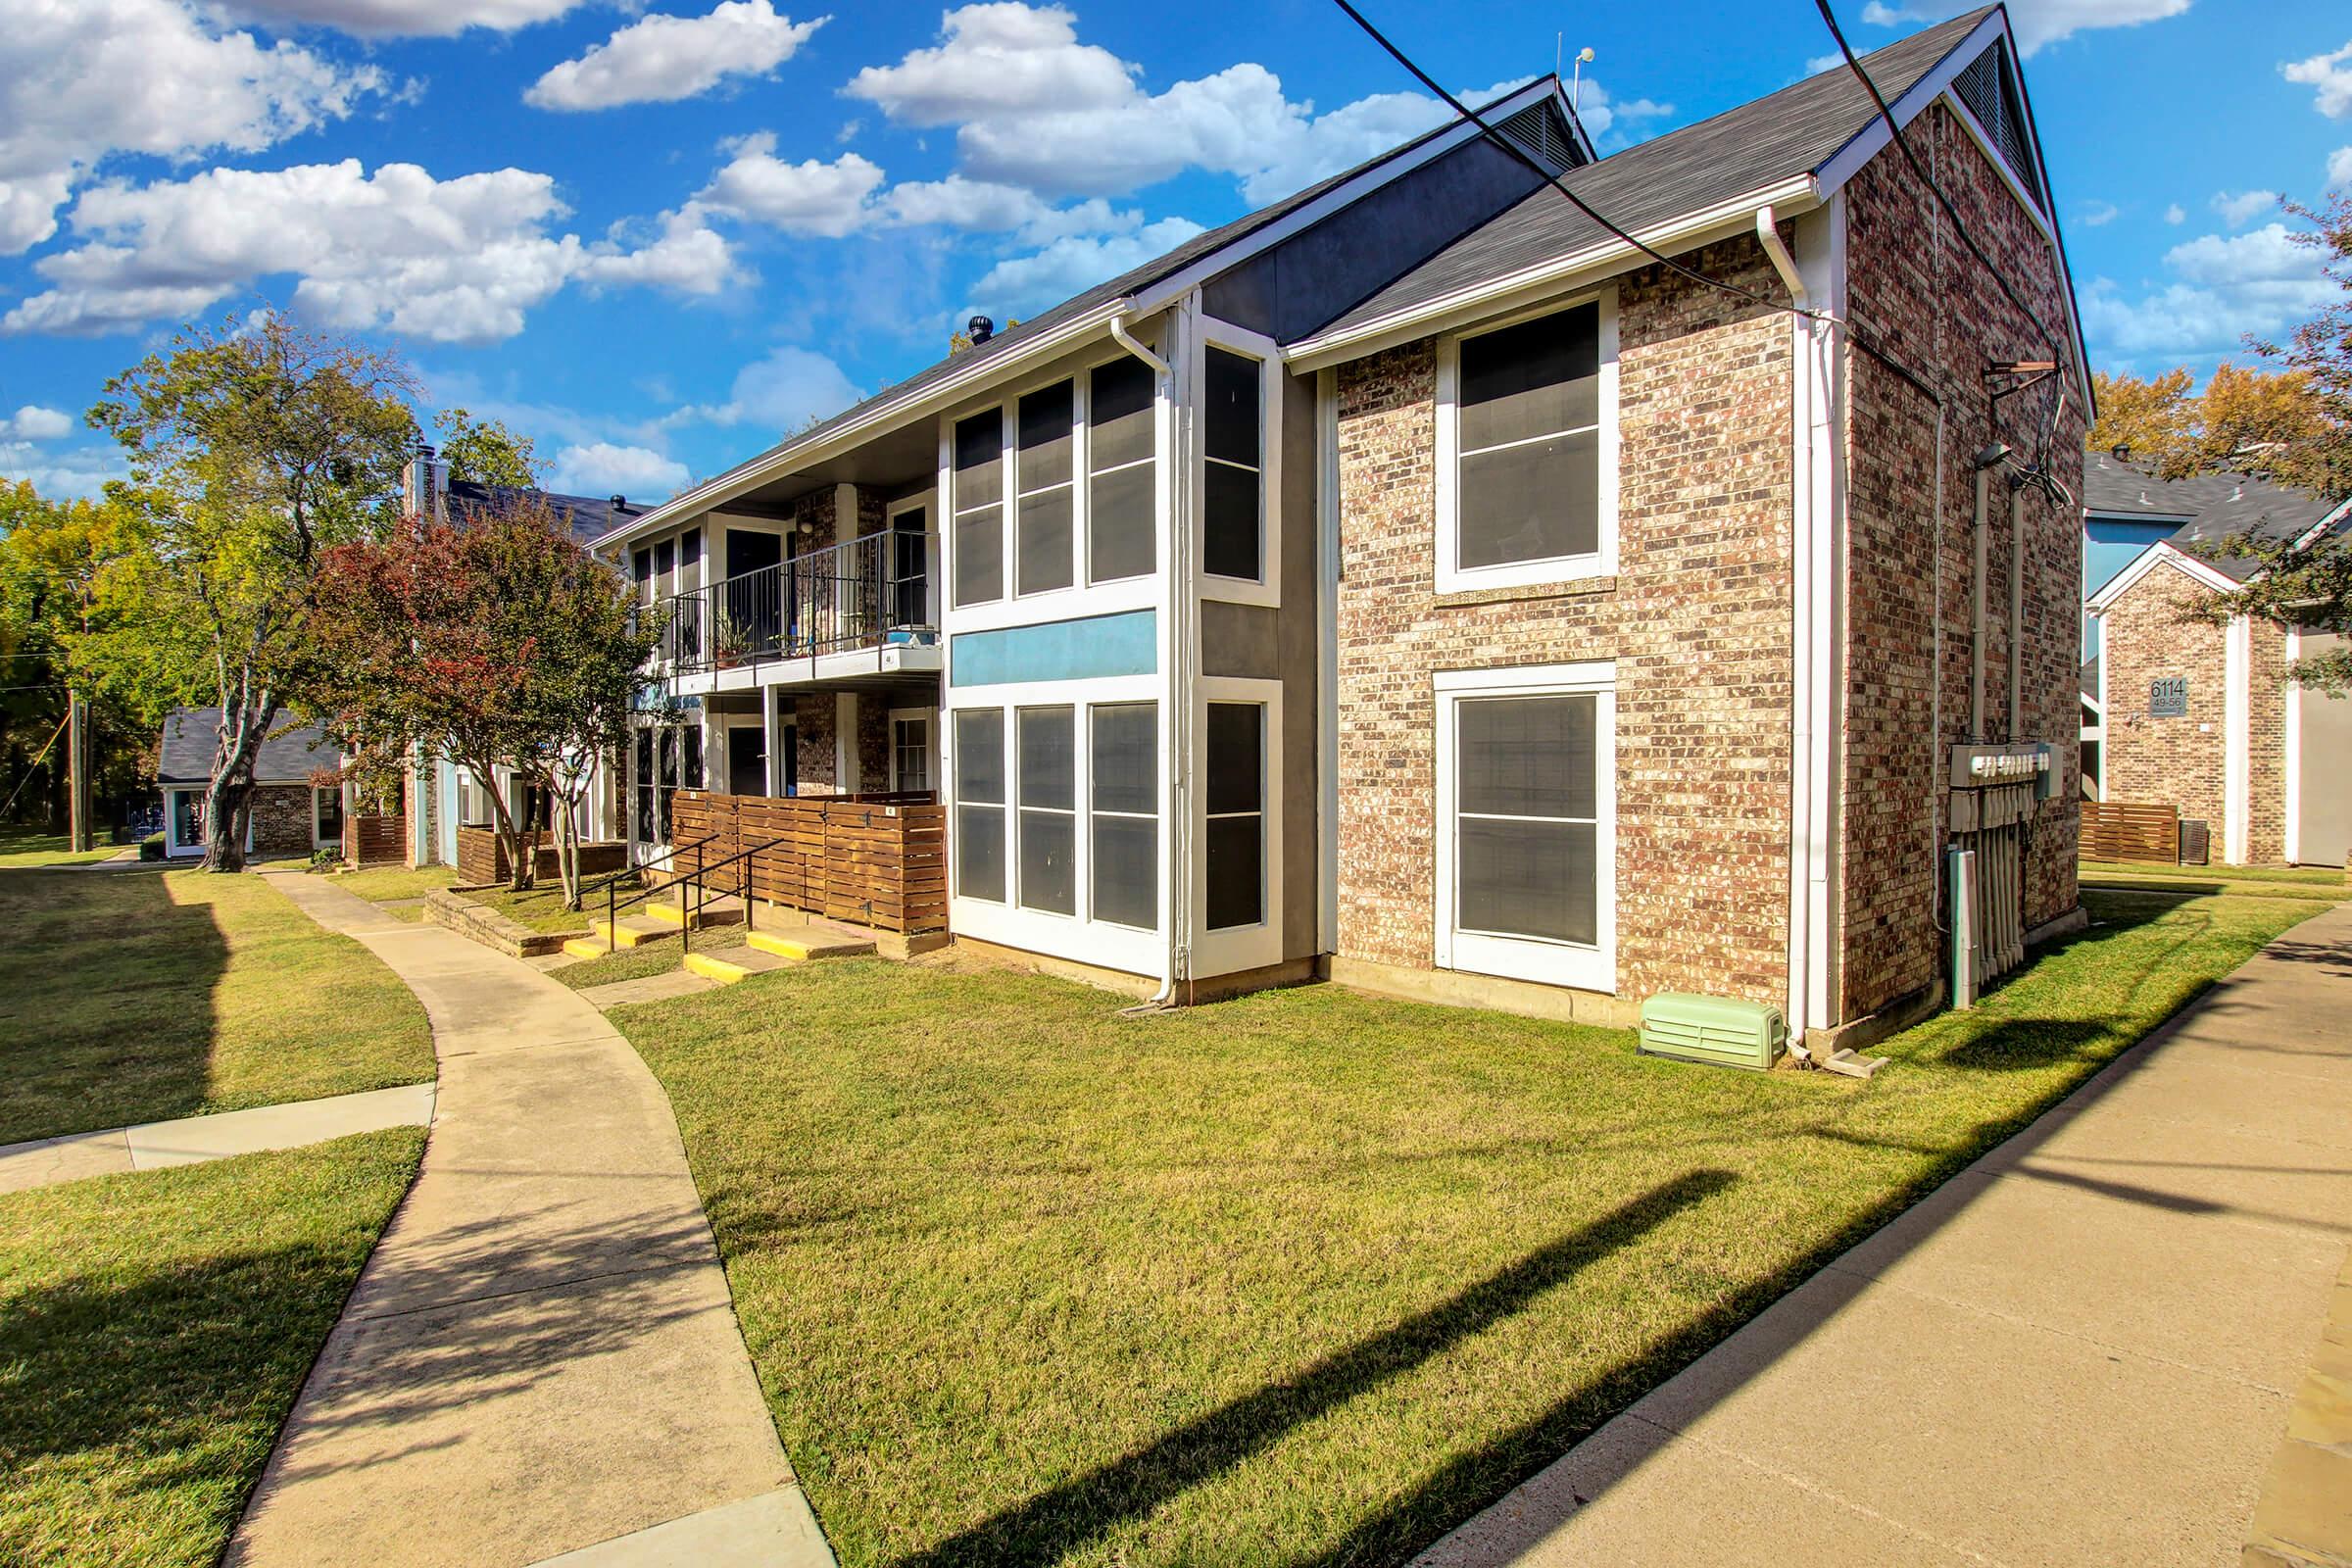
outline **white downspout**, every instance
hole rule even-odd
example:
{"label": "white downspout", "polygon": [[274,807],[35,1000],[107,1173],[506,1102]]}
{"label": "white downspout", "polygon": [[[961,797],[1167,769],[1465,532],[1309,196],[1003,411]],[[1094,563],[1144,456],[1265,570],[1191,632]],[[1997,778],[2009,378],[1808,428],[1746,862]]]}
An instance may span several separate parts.
{"label": "white downspout", "polygon": [[1169,364],[1130,334],[1129,323],[1131,317],[1122,315],[1109,319],[1108,328],[1110,337],[1129,353],[1152,368],[1156,375],[1164,380],[1171,378],[1172,372]]}
{"label": "white downspout", "polygon": [[2007,742],[2014,745],[2023,741],[2023,665],[2022,643],[2024,609],[2024,575],[2026,533],[2024,485],[2013,486],[2011,494],[2011,523],[2009,659],[2009,679]]}
{"label": "white downspout", "polygon": [[[1186,787],[1190,727],[1187,626],[1183,614],[1189,577],[1190,505],[1187,420],[1171,364],[1131,335],[1128,315],[1110,319],[1107,332],[1114,342],[1152,370],[1169,411],[1161,425],[1165,467],[1163,483],[1169,517],[1159,638],[1162,670],[1167,680],[1162,718],[1170,746],[1162,780],[1166,786],[1162,915],[1167,942],[1161,984],[1134,1012],[1169,1005],[1190,951],[1184,935],[1189,924],[1189,792]],[[1182,312],[1171,310],[1166,334],[1175,353]]]}
{"label": "white downspout", "polygon": [[[1791,1044],[1802,1041],[1809,1015],[1810,899],[1806,873],[1811,823],[1811,708],[1809,700],[1811,593],[1807,564],[1811,548],[1810,407],[1812,386],[1810,334],[1804,317],[1791,316],[1791,540],[1792,662],[1788,1023]],[[1755,213],[1755,234],[1797,309],[1809,309],[1809,293],[1792,257],[1779,233],[1772,207],[1764,206]]]}

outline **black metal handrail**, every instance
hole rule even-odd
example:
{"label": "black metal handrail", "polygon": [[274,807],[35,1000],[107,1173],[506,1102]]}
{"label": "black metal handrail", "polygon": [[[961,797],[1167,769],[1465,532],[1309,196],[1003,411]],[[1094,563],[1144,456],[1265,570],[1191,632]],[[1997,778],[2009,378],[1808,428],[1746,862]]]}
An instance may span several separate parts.
{"label": "black metal handrail", "polygon": [[898,640],[917,647],[937,640],[937,627],[931,612],[930,535],[883,530],[671,596],[662,602],[666,616],[656,656],[679,673],[760,664],[767,662],[880,647]]}
{"label": "black metal handrail", "polygon": [[698,856],[695,871],[670,884],[670,888],[690,887],[693,894],[680,893],[681,953],[690,953],[692,932],[709,901],[708,877],[740,861],[741,869],[738,893],[743,905],[745,930],[748,935],[754,928],[754,901],[752,895],[752,861],[754,857],[787,841],[779,837],[744,849],[722,860],[705,864]]}
{"label": "black metal handrail", "polygon": [[[610,875],[597,884],[605,893],[608,906],[606,928],[609,953],[618,951],[616,927],[618,911],[649,899],[656,893],[664,890],[648,884],[625,899],[617,898],[616,889],[619,882],[633,875],[641,877],[660,861],[671,859],[684,851],[693,849],[700,866],[702,847],[716,840],[720,835],[712,834],[686,844],[670,846],[640,864],[625,867]],[[583,888],[583,905],[591,890]]]}

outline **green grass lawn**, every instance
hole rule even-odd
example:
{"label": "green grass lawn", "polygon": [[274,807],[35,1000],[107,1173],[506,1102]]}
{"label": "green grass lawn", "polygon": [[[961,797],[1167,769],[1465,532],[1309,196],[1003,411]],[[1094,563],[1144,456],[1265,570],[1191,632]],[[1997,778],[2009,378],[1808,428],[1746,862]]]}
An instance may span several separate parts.
{"label": "green grass lawn", "polygon": [[1705,1068],[1635,1056],[1628,1033],[1369,999],[1325,985],[1131,1020],[1116,997],[1041,976],[853,959],[792,968],[707,994],[612,1013],[666,1086],[724,1257],[740,1320],[791,1458],[844,1565],[1396,1564],[1474,1513],[2068,1091],[2317,904],[2092,893],[2095,925],[1962,1014],[1946,1014],[1877,1049],[1893,1062],[1876,1081]]}
{"label": "green grass lawn", "polygon": [[[531,930],[548,933],[586,934],[591,918],[601,918],[604,905],[601,897],[595,901],[595,908],[566,909],[560,882],[550,881],[520,893],[503,888],[468,891],[464,897],[496,909]],[[622,883],[618,893],[624,898],[635,892],[634,884]],[[643,912],[640,906],[627,912]]]}
{"label": "green grass lawn", "polygon": [[674,971],[682,964],[680,943],[664,940],[636,948],[618,950],[600,957],[567,964],[547,971],[551,977],[573,989],[578,990]]}
{"label": "green grass lawn", "polygon": [[2298,897],[2338,903],[2352,893],[2341,870],[2328,867],[2276,867],[2183,866],[2150,862],[2082,860],[2078,868],[2083,887],[2158,887],[2177,890],[2186,895],[2236,894],[2259,897]]}
{"label": "green grass lawn", "polygon": [[0,871],[0,1143],[431,1080],[435,1067],[429,1024],[408,988],[358,943],[322,930],[260,876],[163,872]]}
{"label": "green grass lawn", "polygon": [[397,865],[387,865],[339,874],[333,877],[333,885],[370,902],[381,904],[389,901],[420,898],[431,891],[450,886],[456,879],[455,868],[436,866],[414,869]]}
{"label": "green grass lawn", "polygon": [[301,1385],[377,1237],[416,1170],[424,1129],[403,1127],[297,1150],[83,1181],[0,1197],[0,1562],[199,1568],[217,1562]]}
{"label": "green grass lawn", "polygon": [[121,852],[123,846],[102,843],[94,850],[82,852],[68,851],[68,835],[0,831],[0,868],[17,868],[77,864],[106,859]]}

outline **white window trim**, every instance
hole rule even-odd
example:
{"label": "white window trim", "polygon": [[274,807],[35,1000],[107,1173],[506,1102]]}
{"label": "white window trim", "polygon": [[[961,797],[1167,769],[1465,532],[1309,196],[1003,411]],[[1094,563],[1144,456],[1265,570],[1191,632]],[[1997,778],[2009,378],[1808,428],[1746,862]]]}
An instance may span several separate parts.
{"label": "white window trim", "polygon": [[339,784],[331,787],[312,786],[311,795],[312,843],[314,851],[331,846],[339,849],[342,842],[341,835],[330,841],[323,834],[321,809],[323,797],[331,795],[341,802],[344,788]]}
{"label": "white window trim", "polygon": [[[1156,608],[1160,602],[1159,580],[1170,558],[1171,406],[1165,381],[1154,376],[1154,567],[1146,573],[1095,582],[1088,575],[1091,559],[1091,376],[1100,366],[1134,357],[1121,348],[1106,347],[995,389],[987,397],[955,406],[940,416],[940,465],[936,492],[939,527],[935,530],[935,622],[947,633],[984,630]],[[1065,380],[1073,383],[1071,586],[1022,595],[1017,592],[1018,404],[1023,396]],[[1000,519],[1004,589],[998,598],[968,606],[954,604],[954,453],[956,424],[993,409],[1002,416],[1004,494]]]}
{"label": "white window trim", "polygon": [[[167,857],[204,854],[207,845],[201,840],[193,843],[184,843],[178,839],[176,831],[176,814],[167,798],[165,816],[166,844]],[[202,798],[207,792],[206,786],[168,789],[167,794],[187,794]],[[255,821],[252,813],[249,809],[247,835],[245,849],[249,856],[253,851]]]}
{"label": "white window trim", "polygon": [[[1164,681],[1154,674],[1077,681],[1034,682],[955,689],[937,714],[933,731],[939,752],[940,797],[949,807],[950,923],[958,935],[1126,973],[1158,977],[1165,969],[1168,948],[1165,934],[1093,918],[1091,833],[1088,828],[1092,782],[1091,707],[1150,701],[1157,706],[1158,737],[1154,765],[1161,780],[1160,834],[1164,853],[1169,817],[1164,761],[1170,738]],[[1076,913],[1070,916],[1024,908],[1018,905],[1018,710],[1067,705],[1076,708],[1074,785],[1077,809],[1073,874],[1076,879]],[[968,897],[961,892],[955,825],[956,760],[954,754],[955,714],[973,710],[1000,710],[1004,720],[1006,899],[1003,902]],[[1167,888],[1161,886],[1159,898],[1163,926],[1167,916]]]}
{"label": "white window trim", "polygon": [[[890,790],[895,793],[906,790],[901,767],[897,726],[906,721],[923,724],[927,778],[938,773],[936,734],[939,727],[935,710],[927,707],[889,709],[887,715],[890,736],[889,755]],[[926,783],[922,788],[935,789],[936,783]]]}
{"label": "white window trim", "polygon": [[1197,681],[1193,698],[1192,731],[1197,745],[1205,746],[1207,706],[1214,701],[1257,704],[1264,708],[1262,764],[1265,769],[1263,826],[1264,919],[1252,926],[1206,929],[1206,814],[1205,757],[1197,759],[1188,772],[1199,782],[1189,793],[1193,851],[1184,874],[1189,876],[1196,928],[1191,934],[1191,977],[1200,979],[1277,964],[1284,958],[1284,759],[1283,683],[1278,680],[1203,676]]}
{"label": "white window trim", "polygon": [[[1509,315],[1440,338],[1437,352],[1436,472],[1436,589],[1442,593],[1553,585],[1614,575],[1618,568],[1619,464],[1620,457],[1618,287],[1611,283],[1594,292]],[[1593,553],[1468,569],[1457,567],[1459,537],[1460,345],[1463,340],[1589,305],[1598,306],[1597,549]]]}
{"label": "white window trim", "polygon": [[[1433,675],[1437,730],[1437,798],[1433,956],[1436,966],[1610,994],[1617,992],[1615,868],[1616,825],[1614,665],[1609,661],[1556,665],[1437,672]],[[1457,704],[1466,698],[1595,695],[1596,940],[1592,946],[1455,930]]]}
{"label": "white window trim", "polygon": [[885,562],[886,577],[895,561],[898,518],[906,513],[919,510],[925,513],[925,527],[922,534],[925,577],[925,622],[934,629],[941,625],[941,531],[936,490],[926,490],[886,504],[883,531],[887,540],[882,548],[891,554]]}
{"label": "white window trim", "polygon": [[1279,608],[1281,603],[1282,446],[1285,372],[1280,346],[1272,339],[1202,314],[1187,350],[1188,381],[1197,416],[1190,421],[1193,437],[1187,459],[1191,499],[1189,524],[1195,566],[1205,560],[1205,422],[1197,416],[1198,400],[1205,384],[1205,355],[1212,346],[1260,362],[1260,580],[1238,578],[1199,569],[1200,593],[1203,599]]}

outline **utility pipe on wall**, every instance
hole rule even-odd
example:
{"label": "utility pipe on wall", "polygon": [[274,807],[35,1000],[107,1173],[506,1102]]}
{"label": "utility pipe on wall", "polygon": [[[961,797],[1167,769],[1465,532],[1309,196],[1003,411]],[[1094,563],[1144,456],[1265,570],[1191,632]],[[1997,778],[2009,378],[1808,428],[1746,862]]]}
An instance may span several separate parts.
{"label": "utility pipe on wall", "polygon": [[1972,742],[1981,743],[1984,740],[1984,701],[1985,612],[1987,577],[1987,551],[1986,536],[1989,478],[1989,466],[1980,460],[1975,476],[1974,541],[1973,547],[1971,668],[1970,689],[1970,735]]}
{"label": "utility pipe on wall", "polygon": [[2008,718],[2007,740],[2013,745],[2025,739],[2022,728],[2022,683],[2023,679],[2022,635],[2024,610],[2025,517],[2025,485],[2013,482],[2011,495],[2009,666]]}

